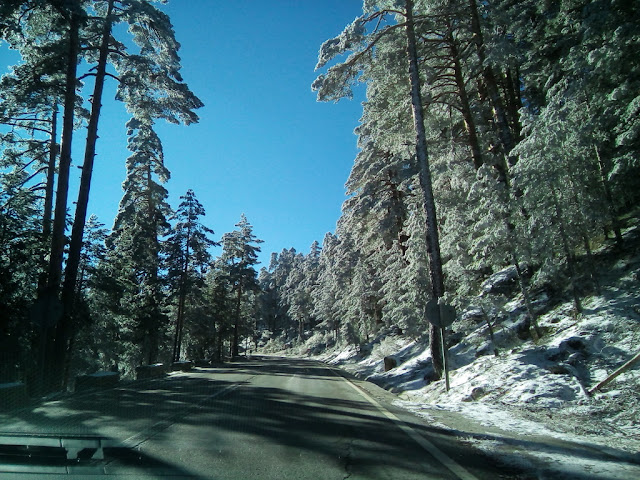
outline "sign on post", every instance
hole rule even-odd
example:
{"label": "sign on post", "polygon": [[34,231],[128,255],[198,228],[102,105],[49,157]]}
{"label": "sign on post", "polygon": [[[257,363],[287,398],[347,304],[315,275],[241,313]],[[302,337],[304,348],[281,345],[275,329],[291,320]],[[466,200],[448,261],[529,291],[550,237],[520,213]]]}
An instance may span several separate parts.
{"label": "sign on post", "polygon": [[440,333],[442,349],[444,372],[445,370],[445,385],[447,392],[450,387],[449,378],[447,352],[447,348],[445,340],[445,330],[456,320],[456,314],[455,307],[439,302],[436,298],[432,298],[426,305],[426,315],[429,322],[440,329]]}
{"label": "sign on post", "polygon": [[439,303],[435,298],[429,301],[426,306],[426,312],[427,320],[436,327],[443,328],[449,327],[456,320],[456,314],[455,307],[443,303]]}

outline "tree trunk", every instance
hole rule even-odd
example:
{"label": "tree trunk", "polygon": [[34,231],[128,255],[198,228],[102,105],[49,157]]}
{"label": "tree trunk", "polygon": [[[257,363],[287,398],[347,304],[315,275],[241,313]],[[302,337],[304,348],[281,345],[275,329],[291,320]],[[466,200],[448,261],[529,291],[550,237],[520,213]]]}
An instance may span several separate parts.
{"label": "tree trunk", "polygon": [[[67,214],[67,205],[71,160],[76,96],[77,70],[79,51],[79,30],[81,21],[78,12],[71,11],[69,22],[69,40],[67,58],[61,150],[59,164],[54,217],[51,232],[51,245],[46,288],[41,294],[41,298],[48,298],[50,302],[57,301],[62,277],[62,268],[66,238],[65,234]],[[66,343],[62,346],[57,337],[66,329],[61,319],[55,327],[47,329],[46,337],[41,344],[44,349],[43,353],[40,357],[44,364],[38,369],[43,374],[42,385],[44,393],[58,390],[62,388]]]}
{"label": "tree trunk", "polygon": [[[424,112],[421,95],[421,88],[413,13],[413,0],[406,0],[406,24],[407,52],[409,63],[409,74],[410,78],[412,110],[416,135],[416,156],[418,161],[419,179],[423,197],[423,207],[426,223],[426,240],[433,298],[437,301],[444,295],[444,283],[435,202],[433,194],[431,175],[429,166],[425,127],[424,126]],[[434,369],[438,377],[442,376],[444,367],[442,359],[443,346],[439,335],[435,334],[435,329],[431,325],[430,332],[430,347]]]}
{"label": "tree trunk", "polygon": [[522,103],[520,91],[519,73],[519,69],[515,68],[513,72],[511,68],[507,68],[505,77],[507,96],[507,106],[509,114],[509,119],[514,138],[514,142],[519,142],[521,138],[521,130],[519,116],[519,112],[522,107]]}
{"label": "tree trunk", "polygon": [[460,105],[465,126],[467,133],[469,147],[471,151],[472,159],[476,171],[482,166],[483,162],[482,155],[477,134],[477,130],[471,109],[463,74],[462,66],[460,60],[460,54],[458,46],[453,34],[451,25],[448,25],[447,38],[453,62],[454,74],[460,101]]}
{"label": "tree trunk", "polygon": [[233,337],[231,357],[235,357],[239,356],[239,327],[241,311],[241,306],[242,288],[241,284],[238,284],[238,289],[236,303],[236,307],[234,328]]}
{"label": "tree trunk", "polygon": [[469,0],[472,33],[479,61],[483,67],[483,82],[492,105],[494,119],[498,132],[499,139],[503,147],[505,156],[509,159],[509,163],[513,163],[510,157],[510,153],[515,145],[509,122],[498,87],[498,83],[492,68],[487,62],[484,42],[476,0]]}
{"label": "tree trunk", "polygon": [[512,262],[516,270],[516,275],[519,287],[522,294],[526,310],[530,320],[533,325],[535,335],[534,340],[541,338],[542,334],[537,321],[537,316],[534,311],[532,305],[528,289],[516,251],[515,246],[515,235],[513,235],[512,226],[509,235],[510,253]]}
{"label": "tree trunk", "polygon": [[86,220],[93,167],[96,151],[96,146],[98,135],[98,124],[102,106],[101,102],[105,82],[112,22],[111,18],[114,0],[110,0],[104,27],[98,62],[96,69],[96,75],[92,100],[92,107],[88,127],[84,159],[78,197],[74,219],[67,263],[65,270],[65,279],[63,289],[63,302],[65,307],[71,314],[76,288],[76,283],[82,248],[84,228]]}
{"label": "tree trunk", "polygon": [[176,319],[176,325],[174,337],[174,344],[173,348],[172,361],[176,362],[180,360],[180,356],[182,337],[183,323],[184,319],[185,294],[181,285],[181,290],[178,301],[178,309]]}
{"label": "tree trunk", "polygon": [[154,303],[154,308],[150,309],[152,317],[148,318],[148,323],[147,334],[149,346],[149,354],[148,363],[153,364],[157,362],[159,350],[159,323],[158,319],[159,309],[159,287],[158,283],[159,271],[158,263],[160,248],[160,243],[158,237],[158,221],[153,194],[151,186],[153,182],[152,172],[150,163],[147,166],[147,191],[148,211],[149,221],[152,226],[153,256],[153,263],[151,271],[149,272],[150,280],[149,278],[150,289],[152,293],[152,300]]}
{"label": "tree trunk", "polygon": [[605,165],[598,148],[595,144],[594,148],[598,163],[601,183],[605,194],[605,198],[610,219],[612,229],[614,233],[616,241],[616,246],[621,247],[623,240],[622,238],[620,224],[616,215],[613,201],[613,197],[607,176]]}
{"label": "tree trunk", "polygon": [[190,260],[189,243],[190,245],[190,229],[188,226],[186,245],[185,258],[181,274],[178,307],[176,323],[176,329],[174,341],[173,357],[173,361],[179,361],[181,348],[183,327],[184,325],[184,314],[186,298],[186,284]]}
{"label": "tree trunk", "polygon": [[589,239],[586,233],[583,233],[582,235],[584,247],[585,249],[590,276],[597,294],[600,295],[602,293],[600,284],[598,280],[595,266],[595,262]]}
{"label": "tree trunk", "polygon": [[[45,196],[43,210],[43,223],[42,228],[43,242],[51,242],[52,218],[55,181],[56,165],[58,153],[57,134],[58,112],[58,104],[56,100],[52,109],[51,126],[51,131],[49,145],[49,158],[47,168],[47,176],[45,190]],[[38,287],[39,295],[45,292],[47,285],[47,275],[46,268],[43,267],[43,271],[39,274]],[[42,265],[46,265],[44,258],[42,258]]]}
{"label": "tree trunk", "polygon": [[84,228],[88,206],[90,186],[96,149],[98,125],[101,109],[101,102],[105,81],[112,21],[111,17],[114,0],[110,0],[109,2],[101,44],[92,99],[92,107],[88,127],[84,159],[76,208],[62,292],[63,314],[56,333],[56,361],[64,364],[68,349],[67,345],[73,318],[76,296],[76,284],[82,248]]}
{"label": "tree trunk", "polygon": [[65,233],[67,213],[67,203],[69,183],[76,97],[77,69],[79,50],[79,37],[80,19],[78,13],[72,12],[70,16],[67,68],[66,73],[62,137],[54,218],[52,228],[51,248],[47,289],[53,295],[57,295],[61,283],[63,258],[65,242]]}
{"label": "tree trunk", "polygon": [[582,312],[582,307],[576,285],[576,271],[574,257],[573,253],[571,252],[563,216],[562,208],[559,201],[555,187],[551,184],[551,192],[559,228],[559,231],[567,263],[570,278],[571,288],[575,308],[578,313]]}
{"label": "tree trunk", "polygon": [[223,338],[222,331],[220,331],[217,336],[216,347],[216,361],[221,362],[223,354],[222,355],[223,347]]}
{"label": "tree trunk", "polygon": [[[185,248],[185,260],[182,274],[181,289],[181,295],[179,308],[180,314],[179,334],[177,341],[177,360],[180,360],[180,355],[183,336],[185,313],[185,308],[187,292],[187,284],[190,261],[190,252],[189,247],[191,243],[191,226],[189,222],[187,229],[187,236]],[[189,218],[191,218],[190,214]]]}
{"label": "tree trunk", "polygon": [[45,192],[45,198],[43,210],[43,237],[48,238],[51,233],[52,224],[53,202],[55,179],[56,165],[58,153],[57,135],[58,113],[58,103],[56,102],[53,107],[51,119],[51,134],[49,144],[49,159],[47,169],[47,176]]}

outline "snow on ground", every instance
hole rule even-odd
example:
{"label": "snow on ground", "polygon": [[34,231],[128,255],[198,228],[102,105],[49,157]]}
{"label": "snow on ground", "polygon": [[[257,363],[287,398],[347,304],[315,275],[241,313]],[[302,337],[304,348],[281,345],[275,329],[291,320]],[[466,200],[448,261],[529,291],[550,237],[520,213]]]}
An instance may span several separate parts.
{"label": "snow on ground", "polygon": [[[628,252],[626,257],[611,264],[600,275],[601,293],[583,298],[583,314],[576,315],[571,301],[562,302],[539,317],[539,325],[544,335],[539,341],[519,339],[517,330],[522,308],[521,299],[517,298],[505,306],[512,314],[493,325],[495,344],[490,343],[487,324],[479,323],[449,350],[451,390],[446,393],[444,380],[429,382],[430,356],[426,342],[407,339],[398,335],[386,336],[364,353],[351,348],[326,352],[317,358],[336,365],[398,394],[397,404],[427,418],[432,424],[468,434],[467,440],[481,449],[498,453],[505,462],[528,467],[522,449],[546,465],[536,478],[640,478],[640,364],[627,371],[592,396],[586,392],[640,351],[640,256],[637,249]],[[558,441],[557,448],[530,448],[522,446],[540,436]],[[383,358],[392,355],[399,365],[395,368],[384,372]],[[483,430],[497,432],[494,436],[482,435]],[[494,356],[494,348],[498,348],[499,356]],[[632,463],[619,463],[620,458]]]}

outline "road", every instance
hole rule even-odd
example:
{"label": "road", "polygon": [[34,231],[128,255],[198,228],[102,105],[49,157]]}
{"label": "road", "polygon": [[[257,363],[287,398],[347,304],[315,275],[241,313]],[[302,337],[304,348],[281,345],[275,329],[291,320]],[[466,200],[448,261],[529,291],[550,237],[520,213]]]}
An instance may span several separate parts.
{"label": "road", "polygon": [[275,357],[256,357],[222,366],[172,374],[162,379],[126,383],[115,389],[81,394],[0,415],[0,435],[19,434],[33,444],[33,438],[101,439],[105,459],[88,443],[86,451],[80,445],[79,459],[66,460],[64,449],[37,447],[0,447],[0,479],[30,478],[149,478],[314,480],[333,479],[392,479],[485,480],[527,478],[497,466],[497,462],[460,442],[457,438],[392,405],[393,395],[372,384],[345,377],[335,369],[316,362]]}

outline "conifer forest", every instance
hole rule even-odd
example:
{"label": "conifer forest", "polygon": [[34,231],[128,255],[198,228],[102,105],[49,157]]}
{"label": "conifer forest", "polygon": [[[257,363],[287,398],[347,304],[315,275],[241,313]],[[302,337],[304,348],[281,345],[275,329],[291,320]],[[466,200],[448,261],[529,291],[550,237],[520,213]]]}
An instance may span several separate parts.
{"label": "conifer forest", "polygon": [[[178,40],[161,2],[146,0],[2,0],[0,7],[0,46],[20,53],[19,63],[1,66],[0,97],[0,382],[25,381],[34,395],[66,389],[77,374],[115,370],[132,377],[137,366],[184,361],[221,362],[248,352],[294,349],[316,353],[340,344],[360,347],[389,331],[426,341],[436,379],[443,375],[441,330],[427,321],[428,302],[452,305],[460,313],[473,304],[489,315],[503,306],[494,297],[477,298],[483,282],[499,271],[510,271],[527,311],[525,328],[536,338],[545,334],[536,321],[535,299],[542,293],[571,299],[576,316],[586,295],[599,289],[593,252],[603,245],[623,249],[623,230],[636,215],[640,192],[640,3],[634,0],[363,0],[362,15],[353,20],[335,17],[336,36],[319,45],[315,80],[310,88],[320,102],[336,102],[353,96],[352,88],[362,83],[367,91],[356,133],[358,150],[346,183],[346,197],[335,229],[302,253],[290,247],[272,255],[268,265],[258,263],[262,235],[240,211],[235,229],[221,234],[192,189],[181,193],[179,204],[169,205],[170,178],[157,125],[166,122],[185,125],[198,123],[202,101],[182,77]],[[130,117],[125,126],[129,157],[109,160],[126,174],[117,214],[114,220],[98,218],[87,209],[95,156],[101,150],[101,106],[121,101]],[[104,98],[105,84],[116,85],[116,98]]]}

